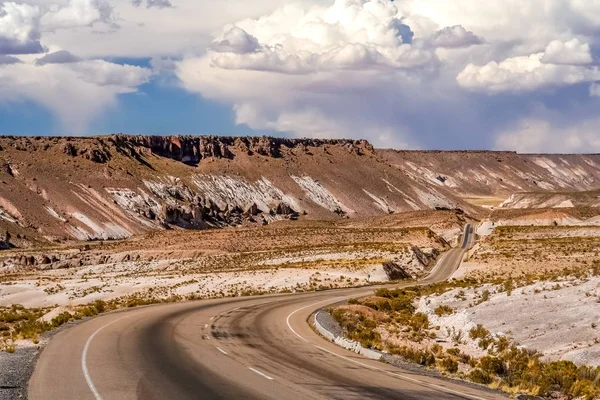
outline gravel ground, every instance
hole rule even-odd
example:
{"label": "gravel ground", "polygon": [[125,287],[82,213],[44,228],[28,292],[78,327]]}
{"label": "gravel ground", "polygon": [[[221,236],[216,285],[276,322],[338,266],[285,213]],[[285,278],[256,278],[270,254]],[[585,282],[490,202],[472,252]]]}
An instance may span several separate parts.
{"label": "gravel ground", "polygon": [[27,399],[27,391],[28,383],[34,371],[38,359],[45,346],[53,336],[62,331],[90,319],[85,317],[85,319],[70,322],[58,328],[41,335],[39,344],[30,346],[17,346],[15,353],[0,352],[0,400]]}
{"label": "gravel ground", "polygon": [[19,348],[13,353],[0,352],[0,400],[27,399],[27,386],[29,379],[32,374],[38,357],[41,352],[41,346],[34,346],[36,347]]}
{"label": "gravel ground", "polygon": [[344,335],[342,329],[338,323],[326,310],[322,309],[319,313],[315,315],[316,318],[323,328],[324,328],[331,333],[336,337]]}

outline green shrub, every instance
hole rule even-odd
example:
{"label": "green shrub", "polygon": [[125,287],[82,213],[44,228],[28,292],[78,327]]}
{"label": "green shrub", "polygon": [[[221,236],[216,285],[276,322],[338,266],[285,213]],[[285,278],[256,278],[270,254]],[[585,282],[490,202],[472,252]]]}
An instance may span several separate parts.
{"label": "green shrub", "polygon": [[379,301],[375,300],[371,301],[366,301],[362,304],[364,305],[375,310],[385,312],[393,310],[390,304],[390,301],[386,299],[385,301]]}
{"label": "green shrub", "polygon": [[490,356],[483,356],[479,361],[479,365],[482,370],[487,373],[494,375],[501,376],[505,374],[505,370],[503,362],[499,358]]}
{"label": "green shrub", "polygon": [[423,313],[416,313],[411,317],[410,322],[409,324],[414,331],[418,332],[422,330],[430,328],[429,327],[429,321],[427,315]]}
{"label": "green shrub", "polygon": [[468,379],[473,382],[475,383],[484,384],[486,385],[492,383],[493,379],[492,378],[489,374],[485,372],[480,369],[473,369],[468,375]]}
{"label": "green shrub", "polygon": [[446,350],[447,353],[454,356],[459,356],[460,352],[460,349],[456,348],[450,348]]}
{"label": "green shrub", "polygon": [[435,355],[429,350],[423,350],[415,349],[405,346],[400,347],[392,347],[387,350],[392,354],[398,355],[408,361],[414,362],[421,365],[426,366],[431,366],[435,364],[436,360]]}
{"label": "green shrub", "polygon": [[596,399],[600,397],[600,387],[597,380],[595,381],[584,379],[575,382],[571,387],[569,393],[572,396],[576,398],[582,398],[586,400],[592,400]]}
{"label": "green shrub", "polygon": [[510,347],[510,340],[505,336],[501,336],[496,340],[495,345],[496,351],[500,353],[506,350]]}
{"label": "green shrub", "polygon": [[398,312],[402,311],[406,311],[412,314],[415,310],[415,306],[413,304],[413,299],[409,297],[404,295],[399,296],[394,298],[390,302],[392,310]]}
{"label": "green shrub", "polygon": [[453,308],[446,305],[440,305],[434,309],[434,313],[439,317],[441,317],[445,315],[452,315],[455,311]]}
{"label": "green shrub", "polygon": [[547,394],[553,391],[562,391],[563,393],[568,392],[573,385],[577,380],[577,368],[574,362],[562,360],[548,363],[543,369],[541,383],[542,393]]}
{"label": "green shrub", "polygon": [[490,334],[491,333],[480,324],[478,324],[478,325],[470,330],[469,333],[470,338],[474,340],[487,338]]}
{"label": "green shrub", "polygon": [[377,322],[360,313],[355,313],[349,310],[335,308],[329,311],[332,316],[340,325],[344,331],[346,337],[350,339],[361,343],[362,346],[366,348],[377,348],[380,343],[380,334],[374,331],[377,326]]}
{"label": "green shrub", "polygon": [[440,361],[440,363],[441,367],[446,371],[450,373],[456,373],[458,370],[458,362],[452,358],[445,358]]}
{"label": "green shrub", "polygon": [[57,327],[61,326],[70,321],[74,317],[68,312],[64,312],[52,319],[51,324],[53,327]]}
{"label": "green shrub", "polygon": [[488,349],[489,346],[494,343],[494,339],[490,337],[485,337],[487,338],[480,339],[478,345],[481,349],[485,350]]}

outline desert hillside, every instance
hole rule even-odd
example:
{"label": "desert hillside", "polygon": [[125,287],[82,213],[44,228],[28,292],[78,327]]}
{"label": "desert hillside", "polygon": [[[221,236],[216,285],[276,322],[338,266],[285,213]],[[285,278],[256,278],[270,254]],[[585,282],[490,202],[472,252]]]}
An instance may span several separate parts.
{"label": "desert hillside", "polygon": [[498,205],[517,192],[535,190],[539,192],[574,191],[598,187],[600,180],[600,155],[524,155],[502,152],[434,152],[377,150],[364,140],[283,139],[264,137],[169,136],[109,136],[77,138],[41,137],[0,137],[0,155],[2,162],[0,192],[0,225],[4,247],[25,247],[66,241],[121,239],[137,234],[166,229],[199,229],[230,226],[265,225],[282,219],[334,220],[342,218],[363,218],[418,210],[451,209],[476,218],[485,212],[480,206]]}

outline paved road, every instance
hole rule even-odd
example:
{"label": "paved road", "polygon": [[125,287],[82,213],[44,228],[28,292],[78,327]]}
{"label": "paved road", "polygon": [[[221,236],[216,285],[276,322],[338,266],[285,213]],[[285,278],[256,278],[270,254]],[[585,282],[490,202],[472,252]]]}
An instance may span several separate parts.
{"label": "paved road", "polygon": [[[369,360],[338,347],[315,334],[306,322],[313,311],[329,303],[372,293],[372,289],[360,288],[302,294],[226,299],[153,306],[102,316],[57,334],[42,353],[29,387],[29,396],[32,400],[47,399],[236,399],[474,399],[503,398],[498,395],[456,383],[418,375],[375,361]],[[454,250],[441,260],[433,272],[431,280],[446,279],[457,267],[462,250]]]}

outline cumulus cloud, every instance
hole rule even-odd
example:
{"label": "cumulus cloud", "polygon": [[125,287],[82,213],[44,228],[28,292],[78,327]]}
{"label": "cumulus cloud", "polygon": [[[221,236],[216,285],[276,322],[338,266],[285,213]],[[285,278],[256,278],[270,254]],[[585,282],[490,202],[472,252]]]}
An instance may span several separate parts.
{"label": "cumulus cloud", "polygon": [[455,25],[457,26],[447,27],[434,33],[431,39],[432,43],[435,47],[458,48],[467,47],[484,43],[484,40],[476,35],[472,32],[466,30],[462,25]]}
{"label": "cumulus cloud", "polygon": [[315,6],[305,9],[299,4],[289,5],[257,20],[246,19],[225,30],[222,36],[214,41],[211,46],[212,52],[209,56],[214,66],[225,69],[267,71],[294,74],[305,74],[328,70],[378,68],[416,68],[434,64],[436,59],[432,49],[418,48],[404,42],[403,33],[411,39],[402,22],[402,16],[392,2],[381,0],[363,1],[339,0],[329,7]]}
{"label": "cumulus cloud", "polygon": [[176,73],[182,84],[189,91],[200,93],[205,97],[233,104],[237,123],[245,124],[254,129],[265,129],[291,133],[300,136],[322,137],[343,136],[359,137],[370,136],[381,137],[381,143],[390,143],[390,132],[396,132],[397,143],[409,143],[404,129],[389,117],[395,113],[392,105],[383,107],[376,102],[368,104],[369,100],[396,91],[398,100],[402,97],[399,93],[423,78],[435,75],[439,64],[433,47],[413,42],[412,31],[403,22],[403,16],[392,2],[385,0],[338,0],[329,6],[290,4],[257,19],[244,19],[224,28],[223,33],[214,40],[207,54],[199,57],[189,57],[177,63]]}
{"label": "cumulus cloud", "polygon": [[600,128],[600,119],[592,118],[567,127],[555,126],[548,121],[537,119],[525,119],[519,122],[514,126],[500,133],[496,138],[495,147],[500,150],[515,150],[524,153],[539,153],[543,152],[554,153],[587,153],[600,151],[600,136],[598,132]]}
{"label": "cumulus cloud", "polygon": [[249,34],[244,30],[236,26],[233,26],[223,33],[222,37],[213,41],[210,47],[213,50],[220,53],[226,53],[245,54],[252,53],[260,49],[260,45],[257,38]]}
{"label": "cumulus cloud", "polygon": [[479,66],[472,64],[467,65],[457,76],[457,82],[462,86],[469,89],[493,93],[510,92],[523,92],[532,91],[547,87],[556,87],[600,80],[600,70],[596,67],[584,67],[569,65],[556,65],[542,62],[545,53],[539,53],[528,56],[510,58],[498,63],[493,61],[483,66]]}
{"label": "cumulus cloud", "polygon": [[66,29],[85,26],[90,26],[98,22],[113,23],[113,9],[106,0],[69,0],[65,3],[54,3],[44,12],[41,18],[41,25],[44,30]]}
{"label": "cumulus cloud", "polygon": [[[134,91],[141,81],[135,70],[125,71],[90,59],[124,57],[151,57],[152,76],[171,85],[176,78],[184,89],[233,108],[237,121],[259,131],[270,130],[302,136],[336,136],[367,137],[382,146],[493,146],[497,127],[506,125],[507,120],[522,120],[540,103],[561,104],[553,109],[565,131],[591,112],[600,81],[595,52],[600,46],[600,6],[596,0],[452,0],[296,0],[256,0],[251,6],[241,0],[223,2],[188,0],[0,0],[0,18],[0,55],[53,52],[33,59],[37,56],[19,55],[23,75],[98,94],[99,102],[82,100],[82,104],[97,104],[100,111],[115,101],[119,93]],[[5,76],[0,90],[4,99],[17,99],[18,87],[7,85]],[[51,108],[52,100],[44,102],[66,121],[75,114]],[[47,83],[41,86],[47,93],[59,90]],[[23,90],[23,97],[34,99],[31,88]],[[81,115],[96,115],[91,106]],[[10,66],[0,60],[2,71]],[[70,53],[56,53],[57,49],[67,49]],[[84,61],[68,55],[72,53],[81,56]],[[4,90],[11,86],[10,97]]]}
{"label": "cumulus cloud", "polygon": [[53,64],[64,64],[73,63],[81,61],[81,58],[78,57],[65,50],[62,50],[51,53],[49,53],[38,59],[34,62],[38,65]]}
{"label": "cumulus cloud", "polygon": [[542,58],[542,62],[561,65],[586,65],[593,62],[589,44],[580,42],[578,38],[573,39],[565,42],[560,40],[555,40],[549,43],[545,50],[545,54]]}
{"label": "cumulus cloud", "polygon": [[25,2],[21,0],[13,1],[0,1],[0,54],[34,54],[46,51],[41,42],[42,33],[85,26],[91,26],[98,22],[113,23],[113,8],[104,0],[58,0],[51,2],[40,0],[32,0]]}
{"label": "cumulus cloud", "polygon": [[40,42],[39,23],[40,14],[39,8],[28,4],[20,4],[13,2],[0,2],[0,54],[31,54],[44,52],[44,50]]}
{"label": "cumulus cloud", "polygon": [[0,101],[19,101],[25,99],[36,102],[55,112],[62,122],[65,133],[78,134],[85,132],[88,122],[108,107],[116,103],[117,95],[135,92],[137,87],[150,79],[152,73],[147,69],[134,66],[116,64],[100,60],[92,60],[65,64],[48,63],[41,65],[26,63],[6,65],[0,66]]}

